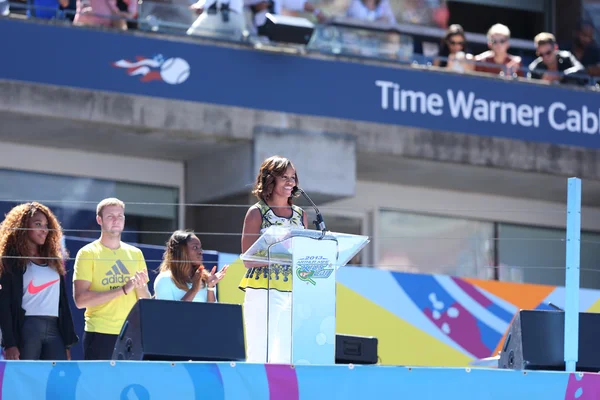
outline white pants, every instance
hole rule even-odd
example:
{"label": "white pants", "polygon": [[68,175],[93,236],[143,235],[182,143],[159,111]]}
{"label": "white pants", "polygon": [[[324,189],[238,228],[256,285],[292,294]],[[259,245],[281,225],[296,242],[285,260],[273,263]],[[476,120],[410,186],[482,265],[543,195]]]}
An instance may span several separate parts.
{"label": "white pants", "polygon": [[247,348],[247,362],[256,363],[266,363],[291,364],[291,306],[292,296],[290,292],[280,292],[276,290],[256,289],[247,288],[245,292],[244,309],[243,307]]}

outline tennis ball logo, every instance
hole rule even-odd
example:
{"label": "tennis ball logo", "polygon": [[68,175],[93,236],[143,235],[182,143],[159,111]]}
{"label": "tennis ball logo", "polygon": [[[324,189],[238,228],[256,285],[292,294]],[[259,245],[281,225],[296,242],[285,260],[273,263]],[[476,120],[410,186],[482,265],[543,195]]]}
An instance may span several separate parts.
{"label": "tennis ball logo", "polygon": [[160,75],[163,80],[167,83],[173,85],[184,83],[188,78],[190,74],[190,67],[187,61],[181,58],[169,58],[161,65],[160,70]]}

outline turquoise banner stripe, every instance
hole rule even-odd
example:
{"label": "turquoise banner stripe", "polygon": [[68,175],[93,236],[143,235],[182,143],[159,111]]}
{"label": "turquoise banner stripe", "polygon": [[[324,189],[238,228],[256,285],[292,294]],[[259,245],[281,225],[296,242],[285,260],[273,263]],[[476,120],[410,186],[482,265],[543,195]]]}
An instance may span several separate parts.
{"label": "turquoise banner stripe", "polygon": [[[268,388],[279,384],[278,393],[284,396],[286,387],[281,387],[282,381],[269,383],[264,364],[196,363],[139,362],[117,362],[114,366],[109,362],[59,362],[54,365],[49,362],[18,362],[6,362],[1,399],[30,399],[43,400],[84,399],[88,400],[123,399],[220,399],[235,400],[272,398]],[[285,381],[290,385],[290,393],[297,388],[300,400],[327,399],[361,400],[368,399],[443,399],[504,400],[509,399],[580,400],[600,398],[600,375],[559,372],[521,371],[486,369],[442,368],[417,368],[382,366],[348,366],[344,365],[324,366],[299,365],[294,367],[295,374],[289,374]]]}

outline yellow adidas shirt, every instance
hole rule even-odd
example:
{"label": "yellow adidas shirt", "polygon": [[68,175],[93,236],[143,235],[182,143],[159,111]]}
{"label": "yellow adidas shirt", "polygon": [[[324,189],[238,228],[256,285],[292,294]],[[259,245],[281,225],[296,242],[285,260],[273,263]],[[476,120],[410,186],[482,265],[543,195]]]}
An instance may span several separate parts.
{"label": "yellow adidas shirt", "polygon": [[[138,271],[147,270],[145,260],[140,249],[122,242],[119,249],[113,250],[103,245],[99,239],[80,249],[76,257],[74,269],[74,280],[82,280],[91,282],[90,290],[100,292],[122,287]],[[132,291],[127,295],[123,295],[102,305],[87,308],[85,312],[85,331],[108,334],[119,334],[123,324],[130,311],[137,301],[136,291]]]}

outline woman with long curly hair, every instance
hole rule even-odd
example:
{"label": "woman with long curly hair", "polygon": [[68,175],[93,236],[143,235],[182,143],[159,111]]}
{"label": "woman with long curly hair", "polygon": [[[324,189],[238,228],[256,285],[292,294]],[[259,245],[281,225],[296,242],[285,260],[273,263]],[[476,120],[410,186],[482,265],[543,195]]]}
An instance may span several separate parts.
{"label": "woman with long curly hair", "polygon": [[49,208],[36,202],[19,205],[11,209],[0,226],[0,328],[2,332],[2,345],[5,351],[5,358],[9,360],[65,360],[69,358],[69,348],[78,342],[74,327],[66,291],[64,257],[61,244],[62,232],[59,222]]}
{"label": "woman with long curly hair", "polygon": [[[280,363],[287,364],[291,362],[291,306],[292,272],[291,265],[281,265],[272,263],[266,266],[256,262],[244,262],[248,270],[240,284],[240,289],[246,292],[243,308],[247,346],[247,361],[261,363]],[[293,199],[298,195],[298,178],[295,168],[289,159],[279,156],[273,156],[263,161],[252,193],[258,198],[258,202],[249,208],[244,220],[241,243],[242,253],[246,252],[266,229],[272,225],[301,229],[307,228],[307,217],[303,209],[293,204]]]}
{"label": "woman with long curly hair", "polygon": [[173,233],[167,243],[162,262],[159,268],[160,272],[154,283],[155,299],[200,302],[216,302],[216,285],[225,275],[228,265],[224,266],[221,271],[216,272],[216,265],[210,273],[203,268],[203,252],[201,242],[192,231],[178,230]]}

